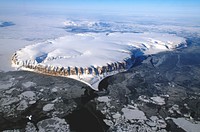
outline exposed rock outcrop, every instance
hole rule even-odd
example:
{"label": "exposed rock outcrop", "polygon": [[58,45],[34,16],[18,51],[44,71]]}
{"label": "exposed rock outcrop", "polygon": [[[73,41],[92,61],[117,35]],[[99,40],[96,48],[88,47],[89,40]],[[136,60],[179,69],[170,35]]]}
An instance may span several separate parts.
{"label": "exposed rock outcrop", "polygon": [[[134,57],[130,58],[131,59],[126,59],[120,62],[117,62],[107,63],[107,65],[101,66],[80,67],[70,67],[72,66],[65,67],[46,65],[42,63],[38,63],[34,60],[22,60],[18,59],[18,55],[16,51],[12,57],[12,64],[17,67],[21,69],[24,69],[40,73],[55,76],[59,76],[68,77],[77,76],[76,78],[77,80],[81,80],[81,77],[79,76],[85,76],[90,75],[99,77],[100,76],[104,78],[108,76],[112,75],[116,73],[125,71],[133,65],[135,60]],[[94,82],[98,82],[98,83],[103,79],[98,79],[97,81],[93,81],[93,83],[82,80],[82,81],[90,84],[94,84]]]}

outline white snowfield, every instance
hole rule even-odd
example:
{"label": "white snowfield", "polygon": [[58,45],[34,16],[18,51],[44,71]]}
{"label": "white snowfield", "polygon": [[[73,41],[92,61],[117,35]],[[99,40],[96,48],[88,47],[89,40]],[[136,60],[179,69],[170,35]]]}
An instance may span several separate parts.
{"label": "white snowfield", "polygon": [[58,38],[54,40],[49,40],[45,42],[27,46],[19,50],[13,55],[12,60],[13,66],[14,66],[20,69],[24,69],[57,76],[64,76],[78,80],[83,82],[87,84],[93,88],[93,89],[98,90],[98,85],[100,81],[106,77],[117,73],[122,72],[127,70],[134,64],[135,58],[144,54],[146,55],[155,54],[159,52],[173,50],[181,44],[185,44],[186,43],[184,38],[176,36],[177,35],[158,33],[86,33],[70,34],[63,37]]}

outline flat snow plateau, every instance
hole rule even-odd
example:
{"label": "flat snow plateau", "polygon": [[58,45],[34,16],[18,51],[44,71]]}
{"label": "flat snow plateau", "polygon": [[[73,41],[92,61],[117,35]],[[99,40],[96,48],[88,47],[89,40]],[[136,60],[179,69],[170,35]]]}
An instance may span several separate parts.
{"label": "flat snow plateau", "polygon": [[108,63],[116,62],[118,61],[122,61],[126,58],[130,58],[131,54],[136,54],[133,50],[139,49],[146,54],[154,54],[163,51],[170,50],[174,48],[180,44],[185,42],[185,39],[177,36],[168,34],[152,33],[112,33],[108,34],[102,33],[87,33],[83,34],[70,34],[64,37],[59,38],[54,40],[50,40],[43,43],[27,46],[17,52],[18,59],[23,61],[30,60],[33,62],[35,61],[38,63],[46,65],[68,67],[68,66],[75,67],[81,67],[100,66],[104,66]]}
{"label": "flat snow plateau", "polygon": [[[160,33],[81,33],[73,34],[69,33],[68,35],[52,40],[48,40],[42,43],[27,46],[17,51],[15,55],[18,64],[13,66],[28,70],[27,67],[28,65],[35,66],[41,65],[44,67],[55,67],[56,72],[61,72],[57,70],[58,68],[62,69],[62,68],[66,69],[70,67],[73,68],[90,68],[92,69],[105,66],[114,64],[119,62],[126,63],[125,71],[135,63],[133,59],[144,54],[147,55],[155,54],[159,52],[168,51],[173,50],[181,44],[185,44],[186,43],[184,38],[176,36],[176,35]],[[83,75],[69,75],[68,77],[84,82],[93,88],[97,90],[99,82],[104,78],[111,75],[118,73],[120,69],[112,70],[103,75],[99,76],[99,74],[87,74],[83,73]],[[126,62],[130,57],[132,62]]]}

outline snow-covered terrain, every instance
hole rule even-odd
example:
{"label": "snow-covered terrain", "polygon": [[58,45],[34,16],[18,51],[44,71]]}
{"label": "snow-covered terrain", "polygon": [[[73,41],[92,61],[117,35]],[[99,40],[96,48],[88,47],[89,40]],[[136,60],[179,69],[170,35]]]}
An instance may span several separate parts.
{"label": "snow-covered terrain", "polygon": [[0,17],[0,25],[3,25],[4,22],[12,22],[13,24],[14,25],[6,26],[0,26],[0,61],[4,63],[0,63],[0,71],[11,71],[15,70],[15,69],[11,67],[11,64],[10,59],[15,51],[26,46],[37,42],[41,42],[47,40],[47,39],[62,36],[66,33],[63,29],[57,28],[63,25],[62,22],[64,19],[60,20],[59,18],[52,21],[52,19],[43,16],[41,21],[41,17],[36,16],[32,15],[21,15],[8,14],[10,15],[1,14]]}
{"label": "snow-covered terrain", "polygon": [[111,75],[124,71],[130,68],[134,63],[137,57],[143,55],[143,54],[148,55],[154,54],[159,52],[172,50],[181,45],[186,43],[184,38],[169,34],[157,33],[80,33],[76,34],[72,34],[52,40],[48,40],[42,43],[27,46],[17,51],[14,55],[12,59],[13,65],[21,69],[30,70],[51,75],[64,76],[79,80],[86,83],[93,88],[97,90],[99,82],[104,78]]}
{"label": "snow-covered terrain", "polygon": [[153,32],[166,33],[177,34],[182,35],[187,34],[186,37],[189,34],[200,34],[199,31],[199,27],[197,23],[195,25],[195,23],[177,20],[178,21],[170,20],[174,18],[164,18],[164,20],[156,20],[159,18],[153,18],[155,17],[149,18],[135,18],[137,17],[127,19],[126,21],[126,17],[122,17],[123,21],[113,20],[108,19],[107,21],[89,20],[67,20],[63,22],[64,26],[63,28],[68,32],[77,33],[93,32],[97,33],[106,32],[112,32],[133,33]]}
{"label": "snow-covered terrain", "polygon": [[146,32],[165,33],[175,34],[183,37],[187,37],[193,35],[200,36],[200,32],[199,22],[194,22],[193,18],[191,21],[181,20],[174,18],[159,18],[151,16],[152,17],[137,17],[135,16],[131,17],[116,15],[118,16],[103,16],[93,15],[90,17],[75,16],[67,15],[64,13],[60,15],[47,14],[40,14],[31,12],[27,12],[27,14],[8,14],[10,15],[1,14],[0,19],[1,26],[5,22],[9,22],[14,24],[12,26],[0,27],[0,60],[5,63],[0,63],[0,71],[5,71],[16,70],[11,67],[10,59],[13,53],[17,50],[22,48],[27,45],[34,44],[39,42],[43,42],[50,39],[53,39],[65,36],[69,33],[75,34],[78,33],[142,33]]}

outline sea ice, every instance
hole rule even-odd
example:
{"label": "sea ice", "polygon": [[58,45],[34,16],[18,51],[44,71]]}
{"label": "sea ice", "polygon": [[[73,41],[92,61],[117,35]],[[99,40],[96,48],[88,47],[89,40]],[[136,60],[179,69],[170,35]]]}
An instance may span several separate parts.
{"label": "sea ice", "polygon": [[106,103],[112,100],[108,98],[110,97],[106,96],[101,96],[103,97],[99,97],[96,99],[100,102],[104,102]]}
{"label": "sea ice", "polygon": [[47,111],[46,112],[50,111],[54,109],[54,104],[47,104],[43,107],[43,111]]}
{"label": "sea ice", "polygon": [[123,112],[126,119],[128,120],[132,120],[137,119],[146,120],[146,116],[145,116],[144,112],[143,112],[139,110],[131,109],[127,108],[123,108],[122,111]]}
{"label": "sea ice", "polygon": [[179,118],[175,119],[177,118],[172,118],[172,119],[175,123],[177,125],[183,129],[188,132],[198,132],[200,129],[200,124],[198,123],[196,124],[189,121],[184,118]]}

